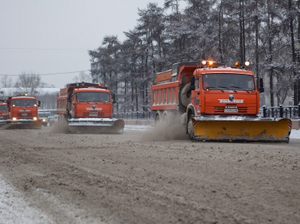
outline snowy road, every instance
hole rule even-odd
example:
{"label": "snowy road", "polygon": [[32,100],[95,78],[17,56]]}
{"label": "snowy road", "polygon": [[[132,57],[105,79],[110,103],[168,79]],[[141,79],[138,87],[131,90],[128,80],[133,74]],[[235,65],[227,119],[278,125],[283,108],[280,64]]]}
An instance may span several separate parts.
{"label": "snowy road", "polygon": [[[28,192],[27,190],[23,191],[20,191],[20,188],[16,189],[13,184],[13,183],[18,185],[16,181],[18,181],[18,179],[12,177],[11,179],[8,174],[12,174],[15,173],[8,170],[13,169],[14,166],[13,161],[7,160],[4,159],[5,156],[7,156],[6,153],[8,151],[4,151],[0,151],[1,153],[0,155],[3,160],[0,160],[2,166],[0,166],[0,168],[5,168],[6,166],[6,171],[2,174],[2,171],[0,171],[0,224],[4,224],[21,223],[27,223],[29,224],[34,223],[32,224],[39,223],[58,223],[58,221],[67,221],[65,222],[72,223],[102,223],[103,220],[104,220],[103,224],[111,221],[109,217],[104,217],[103,219],[89,218],[85,217],[82,213],[82,208],[75,209],[75,208],[71,211],[64,211],[69,215],[67,215],[69,218],[66,217],[66,220],[65,220],[61,217],[58,219],[57,220],[55,216],[56,212],[52,212],[52,213],[45,212],[45,207],[44,207],[40,209],[38,205],[38,202],[37,205],[34,201],[30,200],[33,199],[28,196]],[[287,190],[284,187],[284,183],[282,186],[282,189],[278,188],[278,190],[280,194],[276,194],[275,197],[278,196],[278,201],[282,200],[284,201],[281,201],[283,207],[282,208],[278,208],[278,206],[274,208],[274,213],[273,213],[270,211],[271,207],[267,208],[266,214],[259,216],[260,213],[256,214],[259,211],[250,211],[252,210],[246,211],[240,211],[236,210],[235,219],[233,216],[233,219],[230,218],[231,214],[227,214],[228,210],[226,213],[226,207],[219,207],[216,205],[213,206],[217,206],[217,211],[221,209],[224,209],[224,211],[220,213],[221,214],[215,216],[211,214],[209,215],[213,217],[208,218],[209,217],[204,218],[202,216],[202,221],[209,220],[211,221],[214,220],[221,223],[230,223],[232,220],[250,223],[257,223],[257,221],[262,221],[264,222],[273,215],[275,216],[275,213],[282,210],[283,211],[279,214],[277,214],[277,220],[278,221],[274,220],[270,223],[280,223],[280,219],[281,221],[283,220],[279,218],[289,218],[290,223],[298,223],[296,222],[300,221],[300,213],[292,215],[293,207],[295,205],[300,205],[298,202],[293,202],[293,197],[296,201],[298,197],[298,199],[300,199],[299,196],[300,195],[299,188],[298,189],[298,190],[293,188],[292,184],[285,187],[293,189],[292,190],[290,193],[286,192],[286,193],[283,192]],[[190,144],[190,142],[188,141],[183,141],[183,144],[180,143],[180,141],[176,141],[175,144],[170,144],[171,142],[172,141],[159,143],[149,141],[149,140],[144,141],[146,142],[139,140],[131,140],[131,138],[126,138],[126,136],[129,132],[132,136],[138,135],[139,132],[144,132],[145,134],[143,137],[144,140],[145,136],[152,135],[154,134],[152,133],[148,133],[150,126],[145,125],[145,126],[130,125],[126,125],[123,136],[125,136],[124,139],[121,139],[116,142],[112,142],[111,140],[112,140],[111,136],[105,137],[107,136],[102,136],[102,140],[101,141],[105,142],[106,147],[110,148],[110,146],[115,147],[116,147],[119,145],[129,144],[130,145],[133,147],[131,151],[129,147],[129,153],[133,151],[134,153],[138,152],[143,154],[146,153],[142,148],[145,147],[145,148],[149,148],[157,153],[161,154],[162,157],[169,157],[168,160],[173,159],[174,162],[180,158],[185,156],[182,155],[184,154],[177,154],[179,155],[174,154],[177,150],[176,148],[178,147],[186,149],[188,154],[192,154],[190,156],[192,160],[190,161],[196,161],[198,155],[194,154],[193,155],[193,150],[195,150],[195,147],[199,147],[194,145],[196,144]],[[285,160],[290,157],[287,155],[289,152],[285,150],[285,147],[290,146],[287,144],[281,144],[277,145],[273,144],[270,145],[266,144],[262,144],[257,146],[260,148],[258,151],[256,150],[253,151],[260,155],[262,154],[264,158],[264,165],[261,165],[261,168],[257,169],[260,170],[264,167],[270,175],[281,175],[271,170],[275,167],[279,167],[282,172],[283,177],[277,176],[279,177],[273,180],[270,180],[271,182],[274,181],[270,186],[266,183],[266,184],[264,187],[263,184],[259,190],[257,191],[263,191],[264,188],[270,188],[269,190],[276,192],[276,191],[270,189],[271,185],[273,189],[276,185],[281,186],[279,182],[278,184],[277,181],[280,181],[280,178],[288,178],[289,175],[292,179],[294,177],[290,176],[295,172],[291,172],[291,170],[286,170],[286,167],[293,166],[296,168],[294,169],[299,169],[300,164],[296,164],[292,165],[287,163],[282,164],[280,156],[282,156]],[[215,147],[215,144],[209,143],[203,145],[203,143],[199,143],[204,150],[208,147],[209,151],[213,151],[215,152],[211,152],[211,155],[209,155],[213,157],[206,157],[209,158],[215,158],[218,163],[215,164],[217,164],[221,161],[223,160],[221,159],[220,159],[218,154],[223,153],[222,157],[229,159],[232,154],[227,154],[226,150],[227,151],[228,149],[228,153],[237,153],[239,154],[243,152],[244,153],[248,153],[244,155],[252,154],[251,155],[249,164],[244,164],[246,165],[241,168],[244,169],[248,169],[248,166],[250,166],[253,171],[256,169],[254,165],[254,163],[260,164],[263,161],[259,161],[262,159],[260,158],[256,158],[255,154],[251,151],[254,147],[256,149],[257,144],[249,144],[249,152],[247,149],[248,145],[246,144],[235,144],[237,145],[231,144],[228,143],[228,144],[224,146],[226,149],[220,151],[220,150],[214,151],[216,150],[212,150],[215,149],[217,147],[219,148],[224,147],[221,144],[217,143]],[[14,133],[21,135],[36,136],[34,135],[37,134],[36,137],[40,138],[35,140],[37,141],[37,144],[35,148],[33,144],[33,143],[23,141],[18,143],[18,144],[22,144],[19,146],[21,147],[20,150],[22,151],[18,152],[16,150],[16,153],[21,153],[20,155],[23,153],[22,150],[29,150],[30,151],[28,155],[30,156],[30,153],[34,153],[39,147],[39,150],[43,151],[44,149],[42,148],[49,149],[47,148],[51,146],[42,146],[42,141],[38,140],[41,139],[45,138],[49,135],[51,135],[52,141],[58,141],[57,145],[58,144],[62,144],[62,143],[64,136],[60,135],[56,136],[55,134],[51,133],[46,133],[49,132],[49,126],[39,133],[29,134],[26,132],[19,131],[13,132],[14,131],[9,131],[10,135],[11,135]],[[118,218],[120,218],[121,222],[124,222],[124,220],[130,223],[139,223],[139,221],[143,220],[145,221],[145,223],[148,223],[151,218],[150,218],[142,212],[141,214],[145,215],[145,217],[144,218],[140,217],[142,219],[136,219],[133,217],[128,217],[124,216],[124,214],[119,212],[115,212],[117,215],[118,213]],[[3,147],[8,147],[5,149],[13,151],[14,150],[14,146],[9,147],[7,144],[9,141],[10,136],[4,134],[6,133],[2,132],[0,135],[0,143],[3,150]],[[87,136],[86,138],[82,136],[78,136],[76,140],[77,141],[84,142],[89,142],[93,143],[87,146],[92,150],[93,150],[93,147],[98,147],[92,142],[96,141],[96,140],[95,136]],[[23,163],[19,164],[23,166],[27,169],[32,170],[33,174],[35,172],[41,172],[40,174],[36,174],[30,179],[34,182],[35,175],[37,176],[36,178],[40,177],[39,176],[43,177],[41,176],[47,175],[40,170],[34,171],[34,168],[29,166],[30,165],[26,163],[30,163],[30,161],[26,161],[31,158],[29,156],[26,160],[25,164],[21,164]],[[297,145],[299,143],[298,139],[300,139],[300,130],[292,130],[290,138],[294,143],[292,144],[295,144],[295,140]],[[163,188],[159,188],[155,190],[155,188],[151,190],[155,191],[153,193],[156,191],[158,191],[154,194],[161,194],[161,197],[167,197],[165,198],[171,197],[171,187],[169,193],[165,192],[166,190],[167,189],[163,190]],[[221,204],[223,203],[222,201],[225,200],[224,204],[228,203],[231,204],[231,202],[237,203],[236,202],[238,201],[234,200],[233,201],[234,198],[239,197],[239,192],[237,192],[233,194],[233,192],[232,191],[228,197],[232,197],[233,198],[230,200],[226,201],[225,199],[221,199]],[[185,200],[189,197],[187,193],[186,195],[179,196],[177,197],[179,198],[175,199],[177,196],[171,200],[177,200],[182,201],[179,203],[189,203]],[[285,199],[283,199],[283,198],[287,198],[288,200],[289,196],[287,196],[292,193],[292,191],[294,191],[295,196],[291,195],[290,195],[291,197],[290,203],[292,207],[285,207]],[[133,160],[129,161],[129,158],[127,158],[128,160],[128,162],[132,162],[132,167],[136,167],[133,169],[140,169],[144,166],[138,163],[134,164]],[[144,156],[140,155],[140,159],[146,160],[145,161],[145,163],[149,162],[145,159],[148,158],[155,157],[155,154],[149,154]],[[300,148],[300,144],[299,146],[299,151],[297,151],[297,146],[295,147],[291,147],[292,151],[293,149],[294,156],[299,156]],[[160,215],[162,223],[169,222],[168,217],[164,217],[164,215],[162,214]],[[8,158],[14,158],[14,161],[15,159],[17,163],[21,163],[20,162],[18,159],[16,154],[10,154]],[[113,178],[121,178],[121,173],[117,174],[119,171],[114,174],[115,170],[111,170],[111,175],[117,175]],[[149,171],[154,168],[151,166],[143,169],[148,170],[147,175],[151,175],[149,174],[155,171]],[[251,193],[251,189],[248,189],[248,192],[244,192],[246,195],[244,195],[245,198],[241,200],[246,200],[247,198],[246,196],[248,194],[251,195],[249,194],[253,194],[253,192]],[[67,138],[71,137],[72,139],[68,139],[65,141],[70,143],[68,144],[73,144],[72,141],[76,141],[72,138],[72,136],[67,136]],[[225,166],[219,164],[220,167],[221,168],[217,170],[208,172],[220,172],[220,169],[221,169],[225,169],[223,168],[228,166],[227,165]],[[271,205],[268,203],[268,197],[261,199],[263,200],[267,200],[264,202],[266,207]],[[251,173],[250,177],[253,178],[259,183],[260,179],[252,174]],[[86,162],[84,166],[85,168],[83,169],[96,169],[93,167],[87,168],[91,165],[88,165]],[[252,205],[254,203],[255,205],[255,202],[251,201],[246,201],[243,203],[248,203],[249,206],[248,207]],[[47,190],[43,190],[46,191],[42,194],[47,194],[51,192],[53,190],[49,189]],[[172,208],[171,207],[169,211],[168,208],[165,212],[169,213],[170,216],[173,213],[171,212]],[[57,153],[55,152],[58,150],[54,149],[58,146],[54,145],[50,147],[53,147],[53,153]],[[74,157],[74,164],[76,164],[82,163],[79,159],[76,163],[76,159]],[[184,165],[184,160],[183,160],[177,164],[183,166],[187,166],[185,165],[187,164]],[[161,203],[167,203],[164,201],[159,201],[161,200],[157,201],[152,201],[156,203],[154,204]],[[236,177],[234,176],[227,177],[232,179],[233,180],[239,176],[239,177],[243,176],[237,175]],[[168,178],[170,178],[169,183],[170,181],[169,185],[171,186],[173,181],[175,180],[170,177]],[[223,215],[229,215],[229,217],[225,218],[220,217],[218,216],[222,214]],[[137,196],[140,194],[137,192],[135,197],[140,197],[140,200],[144,200],[142,198],[142,196]],[[184,221],[190,221],[194,220],[191,218],[197,218],[195,217],[186,218],[188,219]],[[77,154],[83,157],[87,155],[82,154],[78,154],[81,152],[77,151],[76,152]],[[126,160],[120,160],[119,162],[126,164],[127,162]],[[167,174],[160,174],[164,177],[161,178],[167,178],[169,177],[165,176]],[[191,204],[189,208],[191,210],[195,209]],[[275,149],[278,150],[278,153],[275,153],[271,150],[275,150]],[[182,194],[181,190],[179,188],[178,195]],[[111,158],[110,159],[114,158],[113,155],[109,154],[107,154],[107,156],[110,155]],[[214,193],[209,197],[216,197],[215,193]],[[284,213],[287,208],[288,210],[288,208],[292,210],[287,211],[287,213]],[[157,210],[159,210],[159,206],[157,205],[155,205]],[[242,213],[243,215],[248,214],[248,217],[243,217]],[[134,182],[130,183],[128,183],[129,185],[134,184],[136,180]],[[203,184],[202,187],[205,187],[205,184],[208,184],[209,182]],[[126,192],[124,190],[124,193],[122,195],[125,197]],[[79,147],[79,146],[75,144],[75,145],[71,147]],[[46,169],[52,169],[51,165]],[[172,191],[178,191],[174,187]],[[119,170],[118,166],[112,166],[114,167]],[[210,183],[213,189],[214,184],[212,183]],[[164,164],[157,164],[157,166],[161,166]],[[91,214],[93,215],[97,218],[97,214]],[[299,184],[299,180],[296,180],[296,183]],[[204,212],[208,207],[206,208],[202,208],[205,209],[201,212]],[[66,150],[70,150],[72,148],[66,148]],[[240,152],[235,151],[238,150],[241,149],[241,152]],[[129,157],[127,156],[129,155],[125,154],[124,153],[125,157]],[[65,163],[68,161],[66,160],[61,163]],[[214,205],[209,203],[209,204],[207,205],[212,206]],[[209,213],[209,211],[207,211],[206,215],[210,214]],[[117,223],[119,222],[112,221],[112,223]],[[191,181],[190,185],[191,187],[193,183]],[[38,188],[34,191],[39,191],[39,188]],[[230,209],[238,209],[234,207],[233,207]],[[79,167],[77,166],[79,165],[74,165],[74,166],[76,170],[76,166]],[[238,180],[237,183],[237,184],[241,184]],[[226,187],[222,190],[225,191],[226,191]],[[103,213],[106,214],[112,214],[109,212],[107,213]],[[272,148],[273,145],[276,148],[274,149]],[[283,146],[281,150],[280,147],[277,146]],[[211,175],[215,175],[215,173],[211,173]],[[213,191],[218,191],[218,192],[220,191],[216,189]],[[137,184],[140,185],[144,185],[141,183]],[[135,147],[133,146],[138,145],[140,146]],[[242,158],[239,160],[244,160],[244,158]],[[140,170],[139,172],[145,172],[141,170]],[[283,180],[285,182],[290,180]],[[281,195],[284,197],[280,199]],[[49,196],[49,195],[46,197],[52,197],[51,195]],[[54,176],[59,175],[59,173],[58,173]],[[270,203],[271,203],[272,200],[270,198]],[[204,204],[209,202],[205,202],[203,201]],[[118,160],[116,157],[114,160]],[[43,167],[43,166],[39,164],[39,166]],[[178,169],[174,167],[173,167],[173,169]],[[150,181],[150,176],[148,176],[148,177]],[[47,179],[44,181],[48,181],[51,179],[47,180]],[[167,182],[164,184],[168,184],[168,180]],[[151,196],[150,198],[145,201],[150,200]],[[115,213],[111,211],[113,215]],[[78,213],[77,215],[72,213]],[[233,148],[232,151],[229,149]],[[210,152],[205,151],[207,152],[205,153],[210,153]],[[109,167],[106,166],[107,170]],[[97,169],[103,169],[101,168],[96,168]],[[20,176],[21,179],[24,177]],[[139,188],[140,187],[134,186],[137,188]],[[46,144],[50,144],[50,142],[49,142]],[[9,181],[4,181],[7,179]],[[43,184],[41,183],[40,185],[42,186]],[[62,186],[63,188],[64,184],[64,182]],[[297,195],[298,195],[296,198],[294,197]],[[259,200],[259,198],[258,198],[255,200]],[[111,201],[112,204],[109,205],[111,205],[114,203]],[[149,184],[148,189],[149,187],[151,188]],[[58,191],[57,194],[60,194]],[[118,152],[118,150],[116,149],[117,151],[115,152]],[[201,159],[200,157],[197,159]],[[158,170],[155,172],[158,172],[159,168]],[[4,173],[5,175],[4,177],[3,175]],[[27,175],[29,174],[25,174],[23,175]],[[176,174],[172,174],[170,175],[174,175]],[[182,219],[182,217],[180,216],[181,218],[179,219]],[[288,155],[291,156],[292,154]],[[108,161],[107,157],[106,160]],[[186,169],[189,170],[190,168]],[[188,189],[185,190],[189,191]],[[192,203],[196,203],[196,200],[195,202]],[[155,220],[154,216],[153,219]],[[149,220],[147,221],[146,222],[145,220]],[[83,149],[84,148],[80,149],[83,150]],[[63,153],[61,152],[60,152],[58,153]],[[38,155],[37,159],[39,157]],[[59,158],[59,157],[60,156],[56,157]],[[257,161],[254,160],[258,159],[257,160]],[[158,161],[154,162],[157,163],[157,162]],[[208,169],[210,168],[208,167],[207,167]],[[108,175],[108,174],[109,173],[105,174]],[[190,174],[188,175],[193,175],[191,174]],[[246,181],[246,179],[243,180]],[[7,183],[10,182],[10,184]],[[28,185],[26,184],[25,184],[26,186]],[[31,186],[32,185],[28,184],[29,185]],[[299,186],[299,185],[297,186],[298,188]],[[129,199],[130,198],[126,199],[129,200]],[[48,199],[46,200],[51,200],[49,199]],[[111,199],[110,199],[108,200],[113,200]],[[151,203],[151,201],[148,202]],[[52,202],[50,203],[55,203],[53,202]],[[62,206],[61,203],[60,206]],[[233,205],[232,205],[230,206],[235,206]],[[134,209],[139,209],[137,208],[136,208]],[[59,214],[60,216],[62,215],[60,214]],[[252,165],[250,164],[253,163]],[[204,180],[206,179],[205,177]],[[224,214],[222,213],[225,212]],[[163,148],[162,146],[163,144]]]}

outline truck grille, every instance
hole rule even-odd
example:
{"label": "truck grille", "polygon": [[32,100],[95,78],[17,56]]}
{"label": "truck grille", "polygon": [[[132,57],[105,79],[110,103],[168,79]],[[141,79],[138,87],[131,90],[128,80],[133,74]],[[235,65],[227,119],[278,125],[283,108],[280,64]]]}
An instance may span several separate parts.
{"label": "truck grille", "polygon": [[17,113],[17,117],[20,118],[25,118],[32,117],[32,113],[24,112],[20,113]]}
{"label": "truck grille", "polygon": [[[83,115],[83,117],[98,117],[104,117],[104,113],[102,112],[84,112]],[[98,113],[98,115],[96,116],[95,115],[95,113]]]}
{"label": "truck grille", "polygon": [[[215,107],[214,111],[217,113],[226,113],[225,110],[226,107]],[[238,112],[236,113],[247,113],[247,107],[238,107],[236,108]]]}

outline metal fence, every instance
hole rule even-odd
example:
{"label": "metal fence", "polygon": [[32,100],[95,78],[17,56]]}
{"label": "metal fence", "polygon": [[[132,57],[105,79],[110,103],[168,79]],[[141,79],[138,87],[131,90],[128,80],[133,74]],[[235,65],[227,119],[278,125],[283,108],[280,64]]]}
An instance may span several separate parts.
{"label": "metal fence", "polygon": [[283,106],[271,107],[267,108],[266,106],[263,106],[262,110],[260,111],[262,116],[265,117],[278,117],[296,119],[300,119],[300,104],[297,106]]}
{"label": "metal fence", "polygon": [[144,111],[142,112],[127,112],[117,113],[113,113],[113,117],[116,118],[126,120],[153,120],[154,118],[155,112],[151,111]]}
{"label": "metal fence", "polygon": [[[278,117],[296,119],[300,119],[300,104],[297,106],[285,106],[269,107],[263,106],[260,111],[260,115],[263,117]],[[144,111],[142,112],[130,112],[114,113],[112,117],[125,120],[154,120],[155,112],[153,111]]]}

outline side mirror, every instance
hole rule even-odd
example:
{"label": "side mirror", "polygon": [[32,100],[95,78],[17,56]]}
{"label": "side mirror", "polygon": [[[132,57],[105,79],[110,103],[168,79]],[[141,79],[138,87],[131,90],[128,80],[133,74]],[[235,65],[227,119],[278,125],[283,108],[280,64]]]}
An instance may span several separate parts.
{"label": "side mirror", "polygon": [[258,80],[257,86],[258,84],[258,91],[262,93],[263,92],[264,92],[263,80],[264,79],[260,78]]}
{"label": "side mirror", "polygon": [[41,105],[41,101],[38,101],[38,107],[42,106]]}
{"label": "side mirror", "polygon": [[115,95],[114,93],[113,93],[111,94],[112,100],[113,105],[115,102],[116,104]]}

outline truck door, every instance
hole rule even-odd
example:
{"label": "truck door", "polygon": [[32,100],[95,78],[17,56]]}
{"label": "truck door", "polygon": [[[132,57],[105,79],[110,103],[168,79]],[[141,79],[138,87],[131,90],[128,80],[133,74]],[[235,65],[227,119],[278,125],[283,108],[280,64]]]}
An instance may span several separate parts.
{"label": "truck door", "polygon": [[191,87],[192,91],[191,92],[191,102],[195,107],[195,105],[199,105],[200,103],[200,94],[199,77],[196,77],[192,76],[193,78],[191,80]]}

